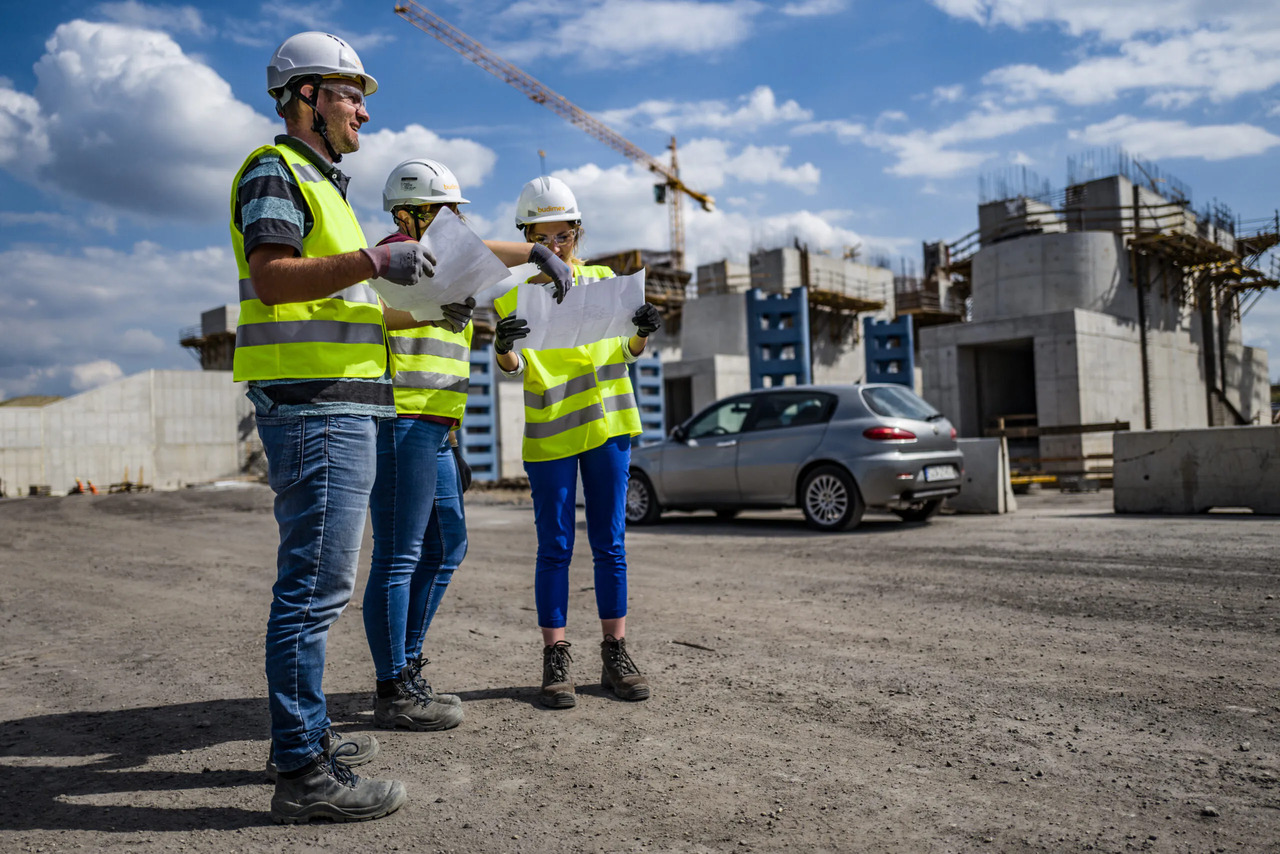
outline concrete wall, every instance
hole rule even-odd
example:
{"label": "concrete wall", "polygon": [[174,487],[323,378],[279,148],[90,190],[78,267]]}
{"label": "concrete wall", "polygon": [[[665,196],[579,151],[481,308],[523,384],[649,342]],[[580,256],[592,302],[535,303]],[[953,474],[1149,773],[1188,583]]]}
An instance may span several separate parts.
{"label": "concrete wall", "polygon": [[1052,313],[1080,308],[1137,321],[1136,291],[1130,284],[1127,254],[1118,235],[1099,231],[1095,233],[1057,233],[1032,235],[987,246],[978,251],[973,262],[972,320],[979,322]]}
{"label": "concrete wall", "polygon": [[964,470],[962,490],[960,494],[946,501],[946,505],[958,513],[980,513],[997,514],[1017,511],[1017,503],[1011,487],[1009,456],[1006,440],[1000,438],[958,440],[958,446],[964,456]]}
{"label": "concrete wall", "polygon": [[685,360],[701,360],[720,354],[730,354],[746,356],[748,352],[746,304],[744,294],[717,294],[688,301],[684,304],[680,340],[681,358]]}
{"label": "concrete wall", "polygon": [[750,390],[750,375],[749,358],[745,355],[720,354],[694,360],[686,359],[679,362],[664,363],[664,380],[669,382],[674,379],[689,378],[691,382],[692,404],[693,413],[724,397]]}
{"label": "concrete wall", "polygon": [[0,475],[10,496],[27,493],[29,484],[49,485],[56,494],[72,489],[78,477],[102,488],[114,483],[141,478],[158,489],[175,489],[191,483],[238,475],[246,453],[241,438],[245,423],[243,389],[232,382],[230,371],[147,371],[39,408],[0,407]]}
{"label": "concrete wall", "polygon": [[1280,426],[1251,426],[1115,434],[1114,505],[1116,512],[1186,514],[1203,512],[1215,507],[1251,508],[1255,513],[1280,514],[1280,430]]}

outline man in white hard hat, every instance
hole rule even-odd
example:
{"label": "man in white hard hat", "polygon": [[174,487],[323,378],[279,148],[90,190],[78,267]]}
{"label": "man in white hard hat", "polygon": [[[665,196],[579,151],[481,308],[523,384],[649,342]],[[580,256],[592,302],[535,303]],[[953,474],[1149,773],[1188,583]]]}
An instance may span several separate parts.
{"label": "man in white hard hat", "polygon": [[234,363],[234,380],[247,382],[267,460],[280,532],[277,573],[265,642],[272,742],[268,773],[277,776],[270,814],[277,822],[300,823],[319,817],[339,821],[377,819],[398,809],[407,797],[401,782],[363,779],[349,769],[372,759],[379,747],[371,735],[342,736],[331,729],[322,684],[328,628],[346,606],[354,586],[370,491],[375,477],[377,421],[396,417],[390,374],[384,310],[366,280],[376,276],[411,287],[433,275],[435,260],[417,241],[369,248],[346,196],[348,179],[334,164],[359,148],[359,130],[369,118],[364,99],[378,89],[353,49],[336,35],[306,31],[281,43],[267,68],[268,89],[288,132],[250,154],[234,179],[231,201],[231,236],[240,276],[240,314]]}

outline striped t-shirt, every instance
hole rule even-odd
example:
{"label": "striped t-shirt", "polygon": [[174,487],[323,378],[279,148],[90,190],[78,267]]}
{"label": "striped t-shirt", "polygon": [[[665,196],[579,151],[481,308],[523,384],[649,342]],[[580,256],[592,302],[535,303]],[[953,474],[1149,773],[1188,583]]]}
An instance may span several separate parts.
{"label": "striped t-shirt", "polygon": [[[237,188],[237,206],[234,212],[234,225],[243,233],[246,259],[257,246],[265,244],[285,245],[301,255],[303,239],[315,225],[312,214],[289,168],[278,154],[266,151],[245,168]],[[337,378],[301,380],[287,379],[249,382],[248,394],[261,415],[370,415],[389,418],[396,417],[389,362],[388,372],[378,379]],[[276,145],[286,145],[311,161],[345,198],[349,178],[317,153],[306,143],[294,137],[283,135],[275,138]]]}

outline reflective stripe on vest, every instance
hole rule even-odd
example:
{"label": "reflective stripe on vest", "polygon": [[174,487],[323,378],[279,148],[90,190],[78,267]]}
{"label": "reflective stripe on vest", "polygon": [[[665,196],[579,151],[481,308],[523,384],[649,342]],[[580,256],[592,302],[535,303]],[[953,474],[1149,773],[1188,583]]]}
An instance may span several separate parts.
{"label": "reflective stripe on vest", "polygon": [[363,233],[351,208],[337,188],[310,161],[286,144],[261,147],[249,156],[233,180],[231,199],[231,241],[238,269],[240,308],[233,373],[235,381],[254,380],[338,378],[375,378],[383,376],[388,367],[387,341],[381,307],[373,290],[363,281],[327,298],[269,306],[259,300],[251,280],[242,234],[235,226],[238,184],[248,164],[267,151],[279,155],[295,180],[311,214],[314,227],[302,238],[302,258],[325,257],[354,251],[366,247]]}
{"label": "reflective stripe on vest", "polygon": [[[574,348],[522,352],[526,365],[524,376],[525,429],[522,453],[524,461],[534,462],[564,458],[598,447],[614,436],[635,435],[641,432],[639,415],[623,352],[629,338],[617,337]],[[603,266],[574,266],[575,287],[613,277],[613,271]],[[515,311],[518,293],[514,288],[494,302],[499,314],[505,317]]]}
{"label": "reflective stripe on vest", "polygon": [[454,419],[461,422],[465,413],[470,373],[470,347],[474,325],[469,324],[460,334],[435,326],[389,332],[389,341],[396,372],[393,384],[397,415],[430,415]]}

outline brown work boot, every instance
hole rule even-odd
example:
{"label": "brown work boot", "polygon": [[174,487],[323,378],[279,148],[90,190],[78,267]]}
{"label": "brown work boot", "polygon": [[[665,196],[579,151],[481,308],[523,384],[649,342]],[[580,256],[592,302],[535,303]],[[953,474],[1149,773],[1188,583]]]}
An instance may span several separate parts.
{"label": "brown work boot", "polygon": [[646,677],[642,675],[627,652],[624,638],[615,638],[611,635],[606,635],[601,645],[601,650],[603,663],[601,681],[602,685],[612,690],[622,700],[636,701],[648,699],[650,695],[650,688]]}
{"label": "brown work boot", "polygon": [[569,650],[571,643],[562,640],[552,645],[544,646],[543,678],[540,694],[542,704],[551,708],[570,708],[576,706],[575,688],[569,672],[569,665],[572,660]]}

